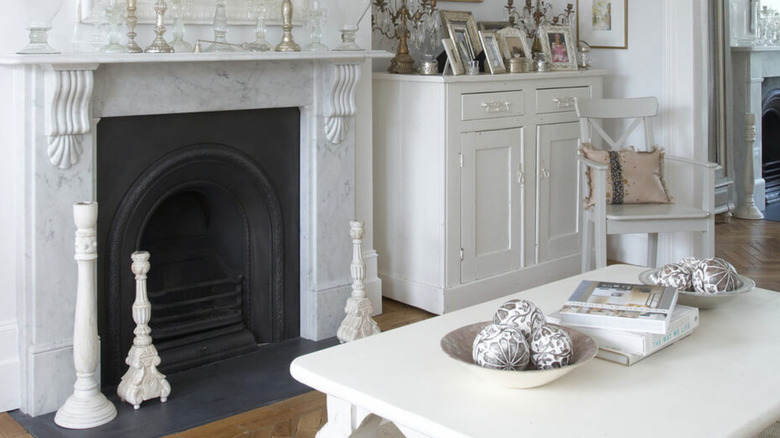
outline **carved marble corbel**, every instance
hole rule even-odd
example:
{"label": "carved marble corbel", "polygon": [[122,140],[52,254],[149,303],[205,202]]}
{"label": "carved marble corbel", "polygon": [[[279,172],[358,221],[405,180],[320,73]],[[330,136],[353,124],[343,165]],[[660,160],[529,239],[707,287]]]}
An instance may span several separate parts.
{"label": "carved marble corbel", "polygon": [[47,136],[48,144],[47,151],[51,164],[61,169],[67,169],[78,163],[83,150],[82,143],[83,135],[90,132],[89,108],[93,89],[93,72],[99,64],[88,64],[86,65],[65,65],[57,66],[45,72],[45,113],[44,132]]}
{"label": "carved marble corbel", "polygon": [[334,64],[335,70],[329,101],[330,109],[329,114],[325,118],[325,131],[326,137],[331,143],[339,144],[346,139],[349,129],[349,122],[356,112],[355,95],[356,85],[360,77],[360,68],[361,64],[353,63],[347,64]]}

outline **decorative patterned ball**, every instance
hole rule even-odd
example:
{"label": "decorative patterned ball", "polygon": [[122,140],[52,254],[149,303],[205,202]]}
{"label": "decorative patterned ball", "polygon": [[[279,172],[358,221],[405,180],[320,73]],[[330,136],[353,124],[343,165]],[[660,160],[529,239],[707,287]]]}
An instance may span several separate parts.
{"label": "decorative patterned ball", "polygon": [[526,338],[517,327],[504,325],[490,324],[483,328],[475,338],[472,351],[474,362],[482,367],[505,370],[524,370],[530,362],[530,349]]}
{"label": "decorative patterned ball", "polygon": [[493,320],[494,324],[510,325],[519,328],[527,339],[530,340],[533,332],[546,323],[546,319],[542,311],[537,308],[535,304],[529,301],[520,299],[513,299],[504,303],[495,313]]}
{"label": "decorative patterned ball", "polygon": [[691,271],[691,273],[696,269],[701,261],[702,260],[695,257],[687,257],[680,260],[679,264],[683,265]]}
{"label": "decorative patterned ball", "polygon": [[573,357],[574,350],[572,340],[566,332],[557,326],[549,325],[543,325],[539,330],[535,331],[530,344],[531,348],[531,360],[532,366],[536,369],[545,369],[560,368],[568,365]]}
{"label": "decorative patterned ball", "polygon": [[686,266],[681,263],[671,263],[664,266],[655,273],[653,275],[651,279],[655,284],[687,291],[693,290],[692,285],[692,271]]}
{"label": "decorative patterned ball", "polygon": [[721,258],[708,258],[702,260],[693,272],[692,281],[695,292],[703,294],[715,294],[722,293],[734,290],[740,287],[742,282],[739,278],[735,269],[730,263]]}

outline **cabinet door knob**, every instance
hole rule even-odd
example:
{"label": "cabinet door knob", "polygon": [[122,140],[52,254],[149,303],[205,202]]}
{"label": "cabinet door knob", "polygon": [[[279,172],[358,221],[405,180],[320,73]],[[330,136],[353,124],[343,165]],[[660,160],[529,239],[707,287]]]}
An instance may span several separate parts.
{"label": "cabinet door knob", "polygon": [[561,97],[555,98],[552,100],[557,104],[558,108],[565,108],[573,106],[575,101],[575,98],[570,96],[565,96]]}
{"label": "cabinet door knob", "polygon": [[482,107],[484,108],[487,113],[506,112],[510,111],[511,102],[507,101],[502,102],[496,101],[488,102],[482,103]]}

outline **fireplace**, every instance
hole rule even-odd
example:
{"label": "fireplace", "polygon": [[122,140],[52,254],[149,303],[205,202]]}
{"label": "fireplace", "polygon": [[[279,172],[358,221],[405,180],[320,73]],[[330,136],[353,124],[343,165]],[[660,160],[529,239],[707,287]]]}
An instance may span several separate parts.
{"label": "fireplace", "polygon": [[[73,203],[98,200],[99,323],[102,382],[116,381],[116,365],[127,353],[128,334],[112,341],[112,332],[130,327],[128,294],[133,290],[129,256],[136,248],[151,252],[150,293],[165,292],[155,298],[153,337],[165,362],[176,356],[181,366],[224,347],[235,352],[265,342],[297,336],[316,341],[333,337],[344,315],[344,305],[351,292],[349,220],[355,219],[356,191],[356,155],[355,92],[365,58],[388,55],[384,52],[330,52],[326,53],[213,53],[162,55],[56,55],[0,57],[0,89],[7,91],[8,106],[0,106],[0,142],[10,146],[0,165],[0,177],[10,189],[0,194],[0,200],[13,215],[3,216],[4,260],[13,261],[4,267],[9,287],[0,294],[14,308],[10,330],[0,326],[0,360],[0,377],[11,379],[7,387],[21,388],[16,399],[22,411],[35,417],[56,410],[73,391],[74,373],[72,341],[77,275],[74,262]],[[272,172],[283,172],[287,164],[264,164],[264,157],[254,156],[288,122],[272,121],[270,130],[250,131],[248,146],[233,138],[187,138],[146,145],[164,138],[156,134],[140,143],[135,141],[172,119],[227,114],[234,118],[248,117],[241,128],[227,127],[228,137],[265,118],[291,111],[292,148],[296,155],[297,187],[276,180]],[[229,335],[230,342],[187,342],[200,328],[194,320],[177,320],[188,330],[166,332],[168,300],[162,296],[179,290],[179,286],[168,287],[167,279],[177,277],[197,278],[185,301],[173,304],[184,308],[202,299],[221,309],[207,318],[215,339]],[[152,124],[120,135],[134,141],[130,145],[103,139],[113,121],[149,117]],[[376,312],[381,312],[381,284],[376,275],[376,253],[366,246],[366,289]],[[246,200],[271,197],[258,175],[264,175],[278,198],[283,234],[276,233],[272,203]],[[207,162],[226,168],[230,176],[208,179],[192,176]],[[272,262],[280,254],[252,238],[267,233],[274,248],[283,248],[284,268]],[[257,261],[284,271],[261,274],[245,268]],[[114,196],[106,193],[105,177],[121,186]],[[361,149],[370,151],[370,129],[362,134]],[[225,241],[240,242],[241,251],[227,253]],[[168,175],[170,184],[156,185],[153,174]],[[204,133],[211,122],[193,122]],[[298,196],[285,202],[284,189]],[[190,176],[176,181],[177,171]],[[258,299],[254,292],[271,288]],[[289,221],[291,204],[297,217]],[[184,241],[192,249],[183,256]],[[263,212],[248,210],[262,204]],[[137,169],[124,176],[125,167]]]}
{"label": "fireplace", "polygon": [[299,154],[300,114],[297,108],[267,109],[103,118],[97,126],[97,199],[102,211],[98,225],[100,246],[99,263],[99,330],[102,340],[102,386],[115,386],[125,369],[124,359],[132,343],[135,325],[131,314],[135,282],[129,267],[129,254],[137,250],[150,251],[152,268],[148,275],[148,292],[153,311],[150,324],[164,373],[171,373],[251,351],[261,343],[277,342],[299,336]]}
{"label": "fireplace", "polygon": [[762,176],[765,181],[765,190],[766,204],[769,205],[780,202],[780,78],[768,78],[764,87],[770,89],[765,93],[762,104],[762,137],[761,141],[762,153]]}

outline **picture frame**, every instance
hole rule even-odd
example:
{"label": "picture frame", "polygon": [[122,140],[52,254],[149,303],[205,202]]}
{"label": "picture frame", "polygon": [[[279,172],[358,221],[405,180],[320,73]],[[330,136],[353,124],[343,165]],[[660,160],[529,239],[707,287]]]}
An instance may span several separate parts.
{"label": "picture frame", "polygon": [[577,57],[577,50],[569,28],[568,26],[543,26],[541,29],[541,43],[543,52],[546,58],[550,63],[550,71],[563,70],[578,70]]}
{"label": "picture frame", "polygon": [[462,60],[460,55],[456,48],[454,43],[450,38],[442,39],[442,44],[446,54],[449,62],[452,69],[452,74],[456,76],[465,74],[465,67]]}
{"label": "picture frame", "polygon": [[450,37],[461,59],[461,61],[464,65],[468,65],[470,61],[476,59],[477,53],[475,50],[468,32],[467,26],[462,23],[455,23],[450,25],[449,29]]}
{"label": "picture frame", "polygon": [[577,38],[588,43],[591,48],[622,49],[627,49],[628,17],[628,0],[577,0]]}
{"label": "picture frame", "polygon": [[477,23],[477,27],[479,31],[497,31],[501,29],[509,28],[513,25],[508,21],[481,21]]}
{"label": "picture frame", "polygon": [[476,3],[481,3],[484,1],[482,0],[438,0],[441,2],[457,2]]}
{"label": "picture frame", "polygon": [[491,74],[496,74],[505,73],[506,69],[495,32],[483,31],[478,31],[485,55],[485,64],[488,68]]}
{"label": "picture frame", "polygon": [[513,27],[507,27],[496,32],[499,45],[502,55],[505,60],[515,57],[523,57],[529,59],[533,58],[531,43],[530,42],[523,31]]}
{"label": "picture frame", "polygon": [[[460,32],[465,27],[469,40],[469,44],[473,56],[471,60],[475,59],[483,49],[481,43],[475,21],[471,12],[467,11],[455,11],[439,10],[443,28],[446,29],[450,39],[455,43],[457,48],[462,41],[455,36],[455,30]],[[464,65],[468,63],[469,60],[464,60]]]}

